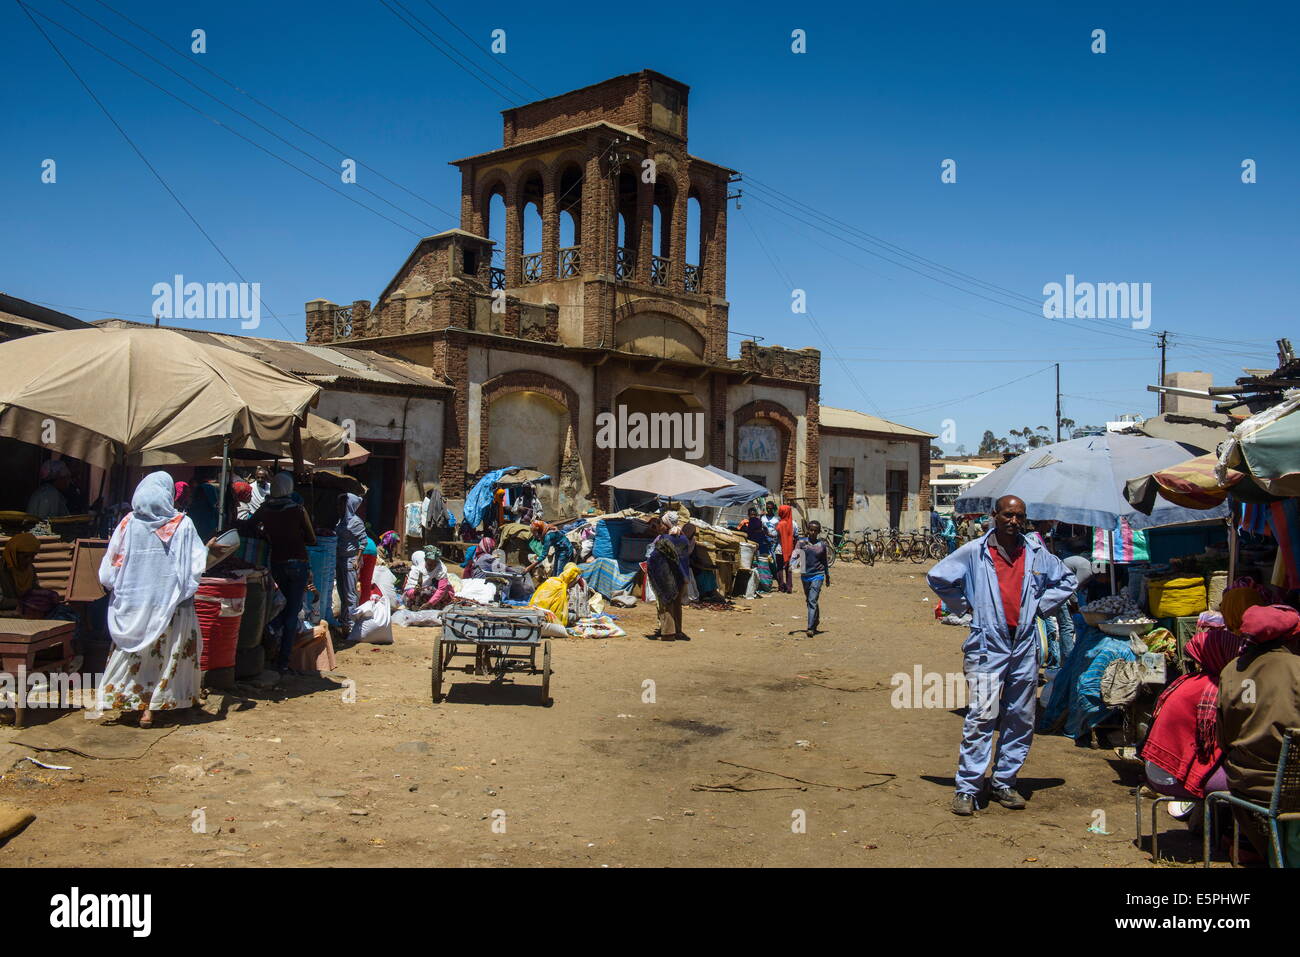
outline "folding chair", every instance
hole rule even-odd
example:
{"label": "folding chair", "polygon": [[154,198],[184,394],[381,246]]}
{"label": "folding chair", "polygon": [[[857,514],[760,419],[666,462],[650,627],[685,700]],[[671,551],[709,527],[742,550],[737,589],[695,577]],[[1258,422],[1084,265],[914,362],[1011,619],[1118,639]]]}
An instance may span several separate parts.
{"label": "folding chair", "polygon": [[[1164,795],[1158,795],[1152,799],[1151,810],[1151,826],[1152,862],[1159,865],[1158,842],[1157,810],[1161,803],[1189,803],[1188,799]],[[1140,850],[1143,839],[1142,818],[1143,807],[1142,806],[1143,796],[1142,792],[1145,784],[1139,784],[1134,790],[1136,806],[1136,829],[1137,843]],[[1193,799],[1190,803],[1196,803]]]}
{"label": "folding chair", "polygon": [[[1269,833],[1271,866],[1282,868],[1284,863],[1280,827],[1281,822],[1300,821],[1300,728],[1285,729],[1270,803],[1267,807],[1239,797],[1228,791],[1215,791],[1206,795],[1205,832],[1203,847],[1203,866],[1208,867],[1210,862],[1213,809],[1216,801],[1237,807],[1266,820]],[[1234,814],[1233,836],[1230,858],[1233,867],[1238,866],[1239,824]]]}

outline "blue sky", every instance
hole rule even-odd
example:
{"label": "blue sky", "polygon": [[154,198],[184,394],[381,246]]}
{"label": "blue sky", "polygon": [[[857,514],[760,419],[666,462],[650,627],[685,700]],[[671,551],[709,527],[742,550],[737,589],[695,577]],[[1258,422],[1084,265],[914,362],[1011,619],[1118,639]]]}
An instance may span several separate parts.
{"label": "blue sky", "polygon": [[[973,452],[983,431],[1053,424],[1053,362],[1062,362],[1063,413],[1083,424],[1154,409],[1155,331],[1169,330],[1169,369],[1204,369],[1226,383],[1244,366],[1271,367],[1274,339],[1292,333],[1300,286],[1297,24],[1293,4],[1001,4],[996,14],[967,3],[802,8],[786,3],[751,3],[739,17],[701,7],[693,19],[636,4],[528,4],[436,5],[484,49],[494,28],[506,30],[507,55],[486,57],[423,0],[403,0],[405,8],[517,96],[490,89],[425,43],[378,0],[340,4],[195,2],[182,5],[114,0],[109,5],[185,52],[196,27],[207,31],[207,53],[178,57],[94,0],[23,0],[216,118],[402,224],[363,209],[202,117],[38,16],[37,20],[206,231],[279,318],[264,317],[260,335],[303,338],[302,304],[311,298],[374,299],[421,236],[455,225],[460,176],[446,161],[500,146],[500,109],[647,67],[690,83],[691,152],[744,172],[742,209],[730,212],[729,285],[731,328],[775,343],[823,349],[823,402],[880,414],[939,434],[951,419],[958,444]],[[153,284],[179,274],[204,283],[238,278],[122,138],[16,4],[0,5],[9,61],[0,101],[8,141],[0,156],[0,290],[90,318],[149,315]],[[1044,284],[1078,281],[1151,283],[1151,328],[1135,332],[1124,319],[1051,322],[1041,315]],[[296,153],[72,11],[75,6],[314,156]],[[398,208],[338,183],[342,157],[353,156],[411,191],[405,193],[362,168],[359,180]],[[336,147],[324,146],[198,68],[201,63]],[[809,314],[791,313],[791,288],[806,290]],[[807,53],[790,52],[792,29],[807,31]],[[957,161],[957,183],[940,183],[942,160]],[[1258,182],[1241,183],[1241,162],[1256,160]],[[41,183],[41,162],[57,161],[57,183]],[[1105,29],[1107,53],[1090,52],[1095,28]]]}

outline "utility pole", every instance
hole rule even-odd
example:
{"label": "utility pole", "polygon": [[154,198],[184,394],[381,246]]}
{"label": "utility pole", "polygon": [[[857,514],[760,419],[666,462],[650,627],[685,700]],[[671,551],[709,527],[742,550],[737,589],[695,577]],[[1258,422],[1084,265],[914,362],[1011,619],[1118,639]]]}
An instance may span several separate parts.
{"label": "utility pole", "polygon": [[1166,371],[1166,351],[1167,331],[1162,331],[1158,334],[1159,340],[1160,355],[1159,370],[1159,378],[1158,383],[1162,389],[1158,394],[1158,414],[1163,414],[1165,411],[1165,395],[1163,388],[1166,385],[1165,379]]}
{"label": "utility pole", "polygon": [[1055,411],[1056,419],[1056,441],[1058,444],[1061,440],[1061,409],[1060,400],[1061,396],[1060,389],[1060,364],[1055,362],[1056,384],[1056,407]]}

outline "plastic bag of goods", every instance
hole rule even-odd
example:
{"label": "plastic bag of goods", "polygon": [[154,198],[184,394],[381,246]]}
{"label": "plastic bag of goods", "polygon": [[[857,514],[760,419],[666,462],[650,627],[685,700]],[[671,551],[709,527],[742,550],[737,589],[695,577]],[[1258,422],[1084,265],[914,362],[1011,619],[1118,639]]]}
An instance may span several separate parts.
{"label": "plastic bag of goods", "polygon": [[376,586],[372,586],[371,597],[359,605],[354,615],[352,630],[350,636],[350,640],[379,644],[392,644],[394,639],[391,624],[391,614],[388,601]]}

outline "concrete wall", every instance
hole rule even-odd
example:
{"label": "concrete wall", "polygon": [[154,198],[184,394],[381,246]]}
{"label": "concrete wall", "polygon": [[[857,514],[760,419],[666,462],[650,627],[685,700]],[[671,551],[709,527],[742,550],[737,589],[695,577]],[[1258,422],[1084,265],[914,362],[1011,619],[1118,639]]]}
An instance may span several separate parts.
{"label": "concrete wall", "polygon": [[853,497],[845,518],[845,529],[852,531],[868,528],[888,528],[889,520],[886,493],[886,471],[893,469],[906,469],[908,476],[906,507],[900,514],[899,526],[902,531],[929,528],[929,512],[919,510],[921,467],[918,445],[915,441],[894,441],[879,437],[830,433],[823,431],[821,435],[819,467],[822,490],[818,500],[820,507],[813,510],[811,516],[828,528],[832,528],[834,515],[831,499],[830,471],[832,467],[853,468]]}
{"label": "concrete wall", "polygon": [[[1165,400],[1165,412],[1187,415],[1205,415],[1213,417],[1215,400],[1207,398],[1199,398],[1175,395],[1166,395]],[[1212,374],[1198,371],[1166,373],[1164,382],[1166,386],[1202,391],[1207,389],[1214,383]]]}
{"label": "concrete wall", "polygon": [[365,394],[323,389],[315,414],[341,424],[345,418],[355,421],[357,440],[364,446],[366,438],[405,442],[404,503],[420,499],[416,478],[417,469],[426,488],[437,483],[441,468],[443,425],[443,401],[438,399]]}

